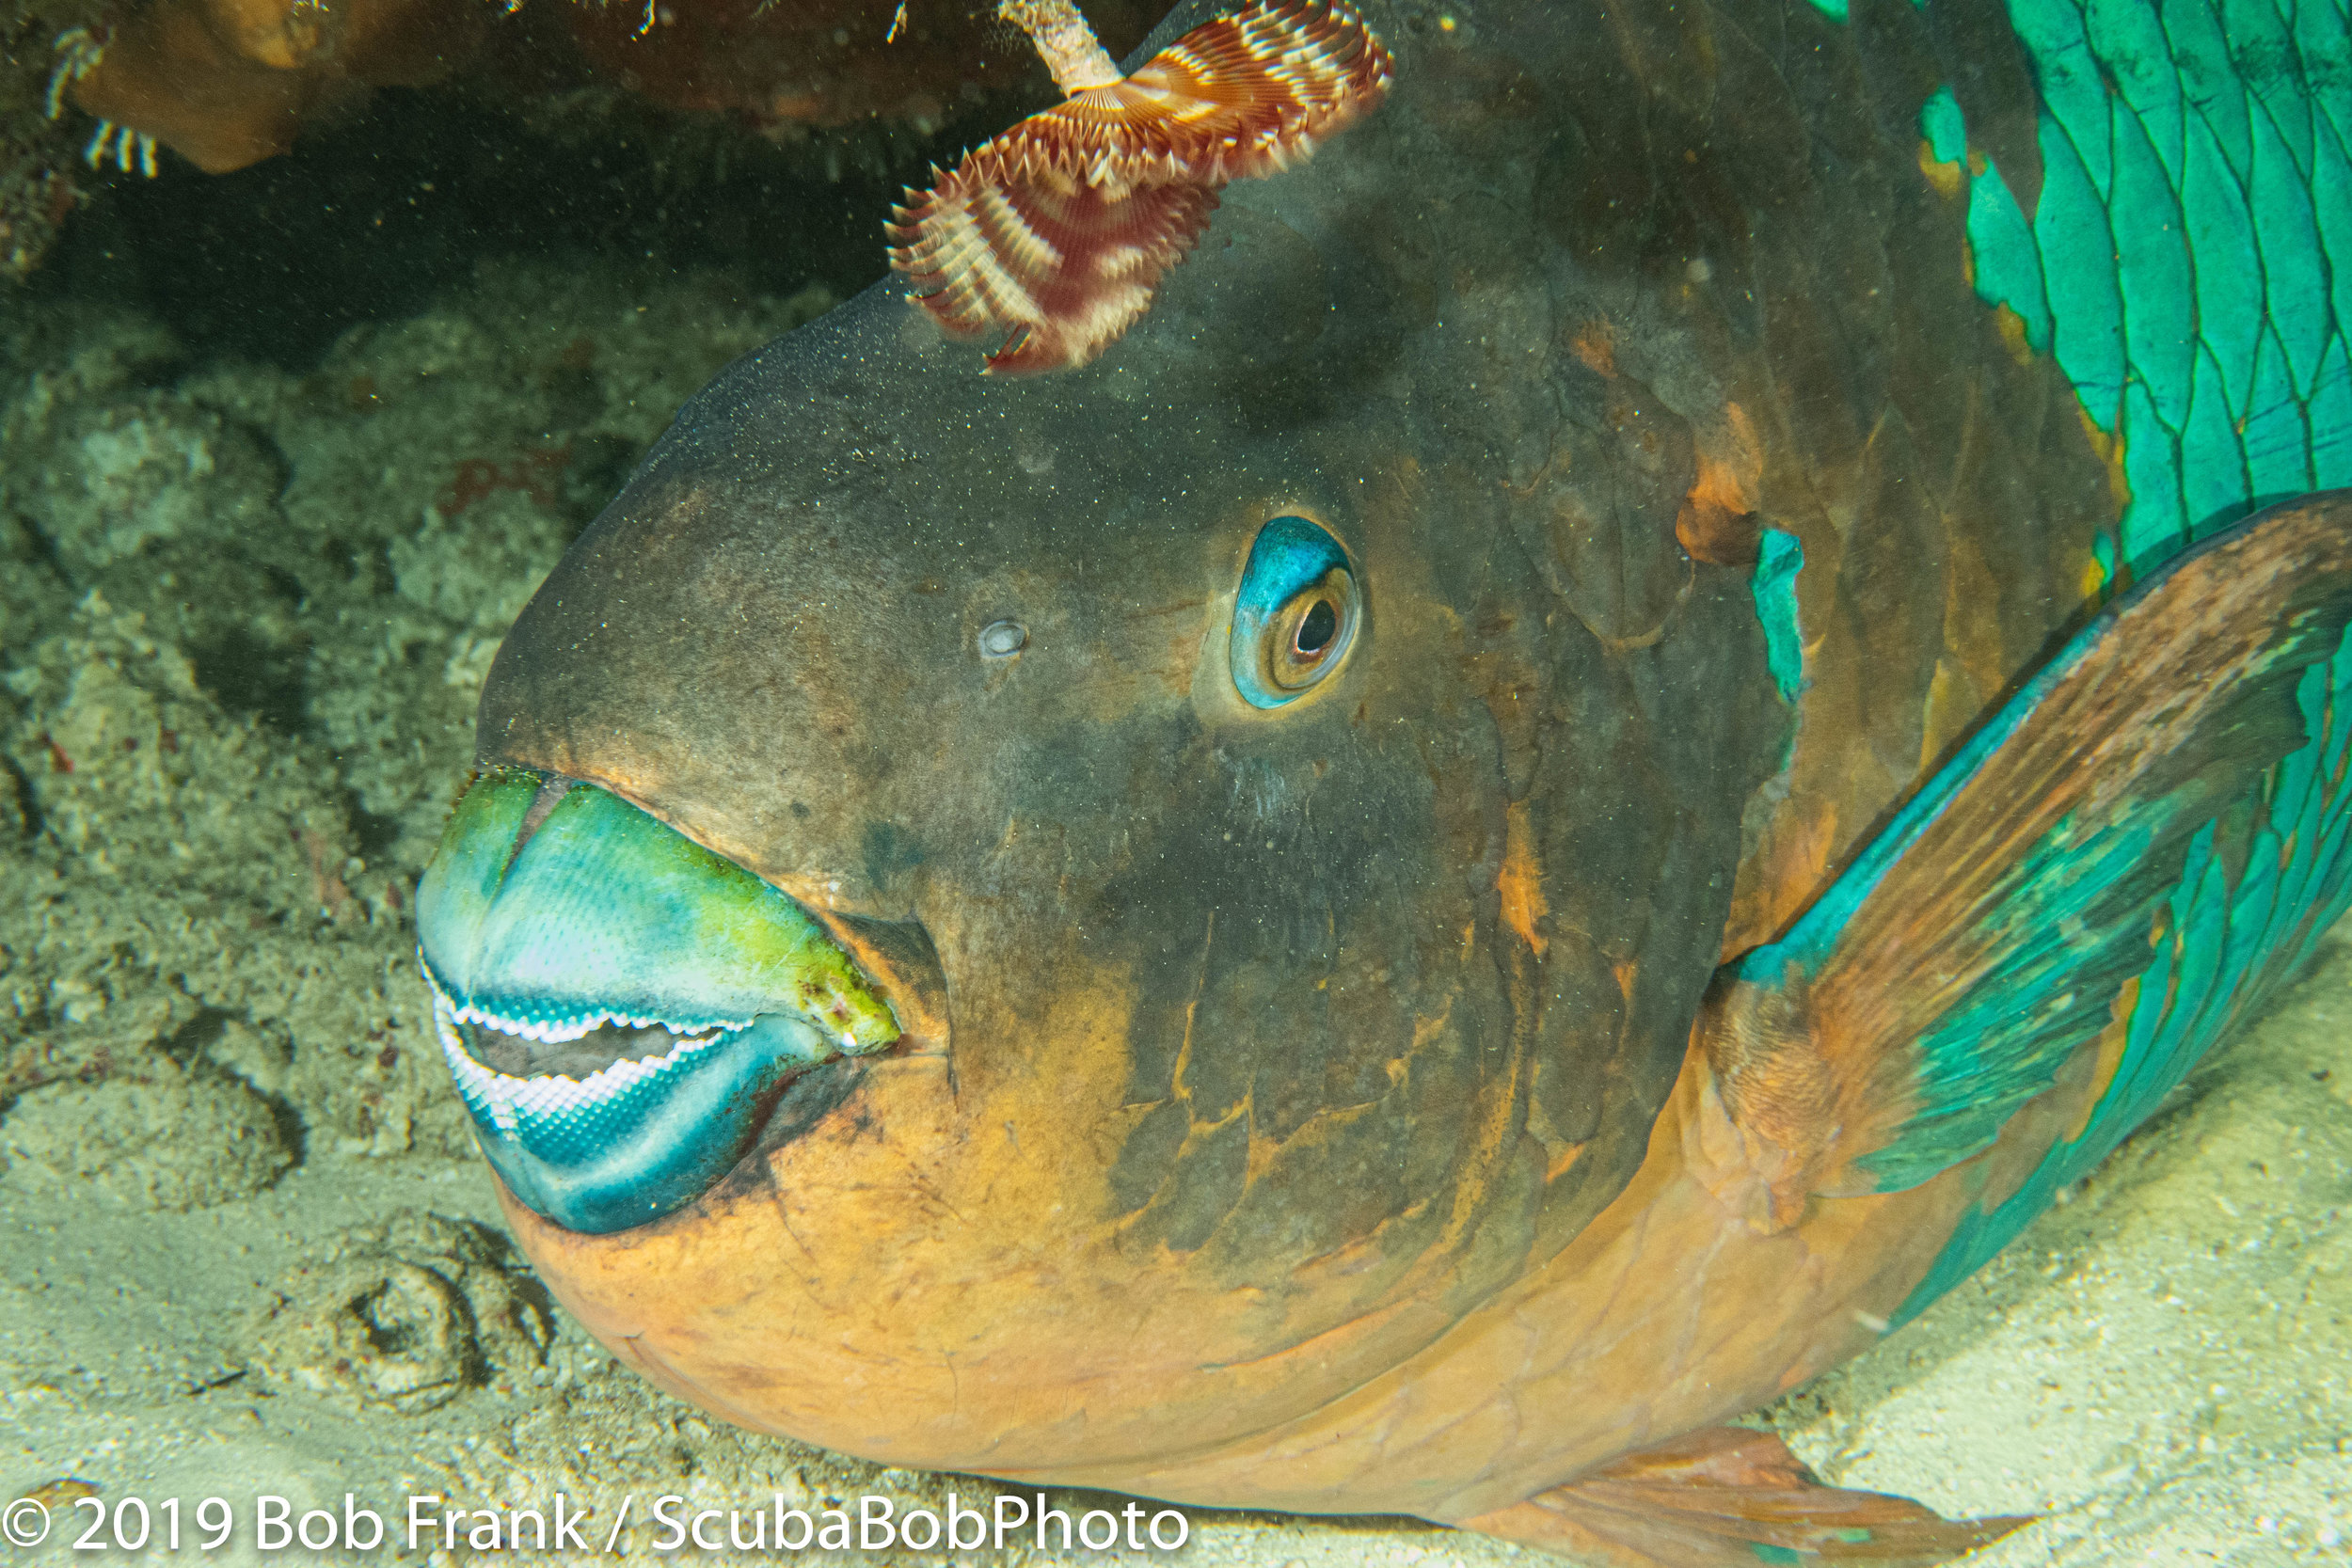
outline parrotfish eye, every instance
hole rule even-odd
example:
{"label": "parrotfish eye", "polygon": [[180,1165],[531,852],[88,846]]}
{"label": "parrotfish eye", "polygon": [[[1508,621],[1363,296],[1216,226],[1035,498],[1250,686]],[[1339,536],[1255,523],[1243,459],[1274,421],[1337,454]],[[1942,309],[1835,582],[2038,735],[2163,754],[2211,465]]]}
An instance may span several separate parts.
{"label": "parrotfish eye", "polygon": [[1330,596],[1317,596],[1293,637],[1293,653],[1301,659],[1319,658],[1327,649],[1338,628],[1337,613]]}
{"label": "parrotfish eye", "polygon": [[1284,515],[1270,519],[1260,531],[1246,563],[1233,614],[1231,659],[1235,686],[1253,706],[1270,709],[1289,703],[1329,675],[1346,657],[1361,616],[1361,598],[1344,549],[1328,531],[1303,516]]}

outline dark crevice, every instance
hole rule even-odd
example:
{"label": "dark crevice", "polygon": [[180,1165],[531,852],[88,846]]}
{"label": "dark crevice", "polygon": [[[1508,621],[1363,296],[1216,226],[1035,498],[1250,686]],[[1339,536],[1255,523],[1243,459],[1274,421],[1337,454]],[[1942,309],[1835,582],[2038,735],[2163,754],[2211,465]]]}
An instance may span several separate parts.
{"label": "dark crevice", "polygon": [[297,736],[305,731],[310,696],[308,645],[277,647],[243,626],[230,625],[190,649],[197,681],[229,711],[255,717],[283,735]]}
{"label": "dark crevice", "polygon": [[566,546],[577,537],[624,486],[644,452],[636,443],[613,435],[589,435],[573,439],[570,460],[564,468],[560,501],[564,523]]}
{"label": "dark crevice", "polygon": [[308,1128],[300,1113],[284,1096],[261,1087],[235,1069],[213,1057],[211,1053],[231,1022],[240,1022],[241,1015],[223,1008],[207,1007],[156,1041],[155,1049],[187,1072],[206,1071],[232,1079],[264,1102],[280,1143],[289,1156],[289,1164],[268,1183],[272,1186],[306,1163]]}
{"label": "dark crevice", "polygon": [[21,839],[28,842],[39,837],[45,827],[45,816],[41,809],[37,792],[30,779],[12,758],[0,757],[0,770],[5,772],[9,795],[21,825]]}
{"label": "dark crevice", "polygon": [[815,277],[846,293],[882,276],[884,266],[882,223],[926,156],[946,161],[1018,108],[1000,104],[982,121],[950,123],[898,169],[829,179],[806,158],[751,138],[729,137],[720,157],[707,127],[665,126],[657,116],[585,146],[556,139],[492,103],[447,91],[385,89],[354,119],[310,132],[288,153],[227,175],[206,176],[169,157],[157,179],[116,176],[72,217],[32,290],[51,299],[131,304],[170,323],[190,361],[243,358],[306,372],[344,330],[362,321],[406,318],[470,281],[483,260],[513,255],[660,274],[725,269],[755,293],[790,294]]}
{"label": "dark crevice", "polygon": [[389,855],[401,837],[404,830],[399,818],[372,813],[362,805],[357,793],[347,788],[342,792],[344,816],[352,832],[355,851],[363,862],[373,863]]}
{"label": "dark crevice", "polygon": [[308,1124],[294,1104],[282,1096],[262,1090],[248,1083],[246,1086],[261,1099],[268,1108],[280,1141],[289,1155],[289,1164],[272,1179],[267,1185],[274,1187],[308,1163]]}
{"label": "dark crevice", "polygon": [[224,1009],[205,1006],[195,1016],[158,1040],[157,1047],[162,1053],[183,1069],[188,1068],[218,1040],[236,1015]]}
{"label": "dark crevice", "polygon": [[71,592],[78,594],[84,588],[69,568],[54,537],[32,519],[20,514],[18,519],[21,533],[33,562],[47,570]]}

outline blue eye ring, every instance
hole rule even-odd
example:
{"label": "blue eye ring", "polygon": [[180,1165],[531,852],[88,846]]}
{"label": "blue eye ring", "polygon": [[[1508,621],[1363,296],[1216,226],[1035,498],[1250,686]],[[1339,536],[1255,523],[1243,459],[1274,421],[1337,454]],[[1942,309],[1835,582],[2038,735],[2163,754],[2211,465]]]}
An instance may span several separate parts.
{"label": "blue eye ring", "polygon": [[1231,664],[1234,685],[1245,701],[1261,709],[1273,709],[1293,702],[1325,679],[1345,660],[1362,619],[1362,597],[1345,551],[1333,535],[1308,518],[1287,515],[1268,519],[1253,541],[1236,597],[1231,635]]}

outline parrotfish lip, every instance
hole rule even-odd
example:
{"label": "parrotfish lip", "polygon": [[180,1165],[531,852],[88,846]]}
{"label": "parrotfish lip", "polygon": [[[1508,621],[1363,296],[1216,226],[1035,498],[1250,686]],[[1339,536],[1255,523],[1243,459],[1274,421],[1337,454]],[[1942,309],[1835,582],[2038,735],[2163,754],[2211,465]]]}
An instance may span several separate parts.
{"label": "parrotfish lip", "polygon": [[421,958],[444,1053],[487,1158],[517,1200],[570,1229],[602,1234],[651,1222],[701,1196],[743,1158],[793,1077],[829,1061],[882,1051],[904,1037],[889,1000],[805,906],[605,789],[528,769],[501,767],[484,773],[458,803],[417,895]]}
{"label": "parrotfish lip", "polygon": [[[776,1014],[689,1036],[668,1032],[670,1048],[657,1054],[622,1055],[587,1072],[506,1073],[481,1061],[485,1034],[536,1038],[454,1001],[433,984],[436,1022],[444,1053],[486,1157],[516,1198],[565,1228],[599,1234],[649,1222],[691,1201],[733,1167],[759,1131],[775,1098],[802,1069],[842,1056],[806,1022]],[[632,1020],[644,1034],[661,1029],[658,1023]],[[557,1034],[550,1025],[525,1027]]]}

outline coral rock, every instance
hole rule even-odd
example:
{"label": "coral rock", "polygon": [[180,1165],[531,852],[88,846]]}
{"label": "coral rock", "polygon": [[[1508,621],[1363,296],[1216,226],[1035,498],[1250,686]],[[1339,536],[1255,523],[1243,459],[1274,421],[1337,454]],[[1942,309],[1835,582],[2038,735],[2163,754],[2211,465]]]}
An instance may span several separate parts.
{"label": "coral rock", "polygon": [[149,1062],[141,1078],[91,1085],[61,1082],[19,1095],[0,1125],[0,1154],[7,1162],[0,1184],[25,1196],[82,1199],[91,1196],[133,1209],[178,1211],[207,1207],[247,1196],[273,1183],[294,1161],[271,1106],[246,1085],[222,1073],[184,1070],[167,1058]]}
{"label": "coral rock", "polygon": [[514,1258],[505,1240],[475,1222],[404,1209],[383,1225],[345,1230],[313,1261],[299,1266],[281,1280],[253,1327],[253,1357],[269,1382],[355,1404],[415,1414],[437,1408],[467,1391],[543,1365],[556,1330],[551,1306],[543,1289]]}
{"label": "coral rock", "polygon": [[[219,517],[256,530],[268,525],[280,479],[251,432],[163,392],[151,392],[103,406],[74,408],[62,417],[40,472],[39,493],[24,498],[63,561],[83,571],[132,557],[151,543],[177,539]],[[32,488],[11,482],[9,490]]]}
{"label": "coral rock", "polygon": [[310,0],[151,0],[113,31],[96,60],[71,83],[72,103],[93,115],[163,142],[207,172],[228,172],[283,152],[305,120],[352,101],[373,86],[420,86],[444,77],[476,50],[488,25],[483,8],[467,0],[336,0],[331,7]]}

